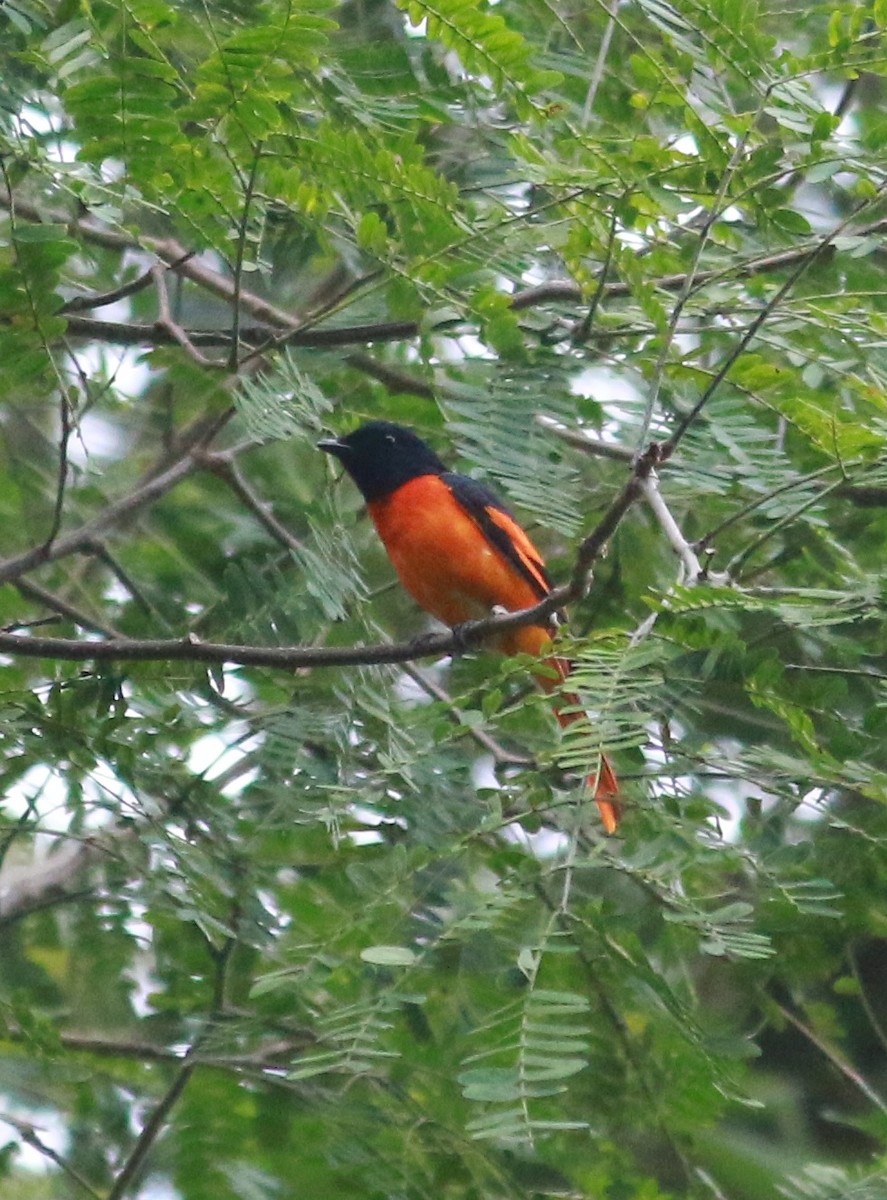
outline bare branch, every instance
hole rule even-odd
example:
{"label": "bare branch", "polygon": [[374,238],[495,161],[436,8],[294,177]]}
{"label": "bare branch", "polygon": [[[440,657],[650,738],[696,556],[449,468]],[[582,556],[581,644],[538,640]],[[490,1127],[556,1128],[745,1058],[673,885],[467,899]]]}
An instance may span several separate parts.
{"label": "bare branch", "polygon": [[681,563],[682,569],[678,582],[683,585],[691,586],[697,582],[703,573],[703,567],[698,557],[685,538],[661,495],[656,474],[652,472],[647,478],[640,481],[640,485],[644,498],[652,511]]}
{"label": "bare branch", "polygon": [[[234,283],[228,276],[209,267],[178,241],[145,236],[139,239],[103,226],[88,218],[70,219],[65,212],[46,210],[16,199],[15,208],[18,219],[64,224],[72,235],[113,250],[140,249],[156,254],[162,262],[197,285],[232,304],[238,297]],[[307,328],[304,317],[285,311],[259,295],[241,290],[238,298],[241,306],[273,329],[288,331],[287,344],[319,348],[411,339],[420,332],[420,321],[401,321],[323,329]],[[694,293],[712,282],[769,274],[818,259],[838,233],[844,232],[862,210],[862,206],[824,240],[805,242],[787,251],[754,257],[724,268],[662,276],[649,282],[659,291],[679,293],[688,288]],[[87,317],[69,316],[70,334],[123,344],[157,344],[176,340],[171,333],[149,325],[123,322],[103,322]],[[583,289],[571,280],[552,280],[513,294],[510,307],[517,312],[549,303],[580,304],[583,300]],[[193,345],[231,346],[229,330],[188,331],[187,336]],[[631,284],[620,280],[607,281],[599,291],[602,301],[631,296]],[[860,238],[887,232],[887,217],[849,231]],[[240,330],[240,339],[246,343],[261,342],[269,330],[246,327]],[[0,188],[0,205],[10,209],[13,201],[7,189]],[[86,307],[85,298],[77,298],[76,307]]]}
{"label": "bare branch", "polygon": [[[419,322],[402,320],[333,328],[305,329],[294,328],[275,335],[267,329],[247,326],[240,331],[240,341],[258,345],[267,341],[267,348],[274,348],[284,344],[312,348],[326,348],[405,340],[415,337],[419,330]],[[68,317],[68,332],[70,336],[82,337],[122,345],[147,345],[176,344],[178,340],[171,331],[155,324],[104,321],[82,316]],[[188,329],[184,333],[194,346],[231,346],[230,331]]]}
{"label": "bare branch", "polygon": [[631,451],[617,445],[605,442],[580,428],[571,428],[556,419],[544,414],[538,414],[535,419],[537,424],[553,432],[560,438],[572,446],[592,455],[629,463],[634,455]]}
{"label": "bare branch", "polygon": [[154,327],[168,333],[173,340],[184,348],[195,362],[202,367],[214,369],[224,369],[225,363],[212,360],[201,354],[185,330],[173,317],[169,301],[168,289],[166,283],[166,268],[155,264],[149,270],[155,285],[158,303],[158,317]]}
{"label": "bare branch", "polygon": [[433,400],[437,392],[433,385],[399,368],[379,361],[365,352],[356,352],[347,356],[346,360],[348,364],[382,383],[392,392],[410,394]]}
{"label": "bare branch", "polygon": [[573,597],[571,588],[556,589],[542,604],[521,612],[498,615],[460,627],[458,632],[429,634],[408,643],[345,647],[270,647],[204,642],[192,635],[177,639],[139,639],[121,638],[99,641],[0,634],[0,652],[25,657],[78,662],[183,662],[285,669],[393,664],[457,653],[484,640],[488,636],[548,618],[553,610]]}

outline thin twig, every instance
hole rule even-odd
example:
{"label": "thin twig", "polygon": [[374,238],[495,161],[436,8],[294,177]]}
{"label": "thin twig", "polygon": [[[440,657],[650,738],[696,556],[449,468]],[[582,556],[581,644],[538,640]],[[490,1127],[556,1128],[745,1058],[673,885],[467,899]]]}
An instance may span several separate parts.
{"label": "thin twig", "polygon": [[56,492],[52,520],[49,533],[42,547],[44,553],[48,553],[59,532],[62,522],[64,502],[69,467],[68,450],[72,427],[71,418],[70,399],[66,388],[61,388],[59,393],[60,425]]}
{"label": "thin twig", "polygon": [[175,1076],[169,1088],[155,1107],[142,1129],[130,1154],[108,1193],[106,1200],[122,1200],[131,1185],[137,1180],[148,1154],[161,1132],[172,1109],[181,1096],[197,1065],[194,1055],[197,1043],[195,1042]]}
{"label": "thin twig", "polygon": [[92,1186],[81,1173],[56,1151],[40,1138],[35,1127],[28,1122],[23,1121],[7,1112],[0,1112],[0,1120],[14,1128],[23,1142],[60,1168],[64,1174],[88,1195],[97,1200],[102,1200],[101,1193]]}
{"label": "thin twig", "polygon": [[887,1031],[875,1012],[868,995],[860,970],[855,948],[851,941],[847,949],[847,956],[851,971],[856,983],[861,1004],[874,1033],[883,1048],[887,1051]]}
{"label": "thin twig", "polygon": [[727,564],[725,570],[730,577],[735,577],[741,574],[747,562],[758,549],[784,529],[792,526],[803,513],[817,506],[830,494],[838,491],[843,485],[843,479],[824,488],[815,495],[797,506],[789,513],[775,521],[766,529],[732,557]]}
{"label": "thin twig", "polygon": [[[149,287],[154,281],[153,269],[149,268],[133,280],[118,287],[102,293],[88,293],[70,298],[58,310],[60,315],[92,310],[109,305],[133,295]],[[170,270],[182,265],[195,254],[195,251],[187,251],[175,262],[167,264]]]}
{"label": "thin twig", "polygon": [[404,665],[404,672],[426,693],[447,707],[451,721],[466,733],[500,765],[516,765],[525,766],[534,765],[534,761],[530,756],[516,754],[504,748],[492,737],[482,729],[466,725],[461,719],[460,710],[447,691],[425,673],[408,663]]}
{"label": "thin twig", "polygon": [[786,1021],[799,1031],[807,1040],[823,1054],[829,1062],[871,1102],[883,1114],[887,1115],[887,1104],[865,1079],[837,1050],[822,1039],[810,1026],[806,1024],[788,1008],[782,1004],[772,996],[767,995],[767,1003],[774,1006]]}
{"label": "thin twig", "polygon": [[597,93],[603,78],[606,61],[616,24],[616,14],[620,0],[610,0],[610,6],[607,24],[601,39],[597,56],[590,80],[581,116],[581,124],[583,128],[588,125]]}
{"label": "thin twig", "polygon": [[744,155],[749,136],[755,128],[770,94],[769,86],[761,98],[758,108],[748,121],[742,135],[737,141],[727,165],[722,174],[712,203],[701,224],[692,259],[685,281],[672,308],[667,327],[662,337],[660,350],[653,370],[651,389],[646,401],[645,409],[638,440],[639,447],[646,444],[654,417],[665,370],[678,327],[681,316],[693,290],[701,260],[714,224],[725,208],[729,186],[737,168]]}
{"label": "thin twig", "polygon": [[[734,512],[699,538],[694,544],[696,551],[705,551],[719,535],[734,524],[744,519],[757,509],[779,495],[840,469],[838,464],[830,464],[806,475],[794,478],[775,488],[762,497],[757,497]],[[843,483],[840,489],[842,495],[847,493]]]}
{"label": "thin twig", "polygon": [[663,455],[668,458],[719,387],[738,358],[743,354],[758,332],[781,302],[793,289],[803,275],[832,245],[835,239],[845,233],[860,213],[871,208],[876,202],[880,202],[887,187],[886,181],[877,191],[874,197],[861,202],[856,208],[811,247],[807,248],[806,256],[795,261],[796,265],[784,282],[749,325],[711,380],[700,398],[688,413],[682,418],[677,427],[663,447]]}
{"label": "thin twig", "polygon": [[[606,286],[612,265],[614,247],[616,242],[617,224],[617,217],[615,207],[611,217],[609,233],[604,260],[601,268],[596,289],[585,315],[572,337],[574,345],[580,345],[588,339]],[[618,4],[618,0],[612,1]]]}
{"label": "thin twig", "polygon": [[227,365],[229,371],[236,372],[239,364],[243,263],[245,255],[247,232],[257,173],[261,159],[261,150],[257,147],[253,152],[253,157],[248,178],[245,183],[243,191],[243,199],[236,242],[231,301],[232,307],[231,344]]}
{"label": "thin twig", "polygon": [[225,363],[208,358],[199,351],[186,331],[173,317],[166,282],[166,267],[156,264],[149,269],[155,285],[158,307],[158,316],[154,326],[167,332],[175,342],[181,346],[198,365],[207,368],[219,369],[224,368]]}
{"label": "thin twig", "polygon": [[54,593],[31,581],[20,579],[13,581],[14,585],[23,597],[39,603],[84,629],[111,638],[120,636],[119,632],[113,627],[85,613]]}
{"label": "thin twig", "polygon": [[229,451],[222,453],[207,453],[202,456],[202,462],[210,471],[223,481],[255,516],[259,522],[274,539],[287,550],[298,552],[304,549],[302,542],[297,538],[273,515],[269,503],[263,501],[257,496],[240,471],[233,453]]}
{"label": "thin twig", "polygon": [[93,556],[105,566],[111,572],[121,585],[143,609],[147,614],[156,615],[156,609],[147,598],[129,574],[111,553],[102,541],[93,539],[83,545],[82,552]]}
{"label": "thin twig", "polygon": [[[603,457],[630,464],[633,457],[633,452],[623,447],[611,443],[605,442],[580,428],[571,428],[556,419],[544,414],[538,414],[535,418],[537,424],[552,432],[559,438],[570,445],[594,456]],[[673,464],[661,464],[664,466]]]}

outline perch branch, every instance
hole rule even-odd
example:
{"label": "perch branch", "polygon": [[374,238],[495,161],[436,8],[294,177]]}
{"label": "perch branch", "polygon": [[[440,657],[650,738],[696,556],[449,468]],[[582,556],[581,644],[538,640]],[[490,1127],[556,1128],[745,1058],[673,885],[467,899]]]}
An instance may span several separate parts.
{"label": "perch branch", "polygon": [[[26,637],[15,634],[0,634],[0,653],[68,661],[172,661],[282,668],[331,667],[401,663],[424,657],[450,655],[479,644],[490,636],[548,620],[561,606],[584,596],[592,566],[631,507],[643,493],[642,484],[659,461],[660,447],[654,443],[636,464],[627,481],[590,535],[580,545],[570,583],[553,591],[532,608],[465,623],[456,630],[424,636],[410,643],[359,647],[260,647],[202,642],[192,635],[179,639],[139,639],[119,638],[107,641],[82,641],[78,639]],[[17,576],[12,567],[31,559],[27,555],[0,565],[0,582]],[[138,507],[145,501],[142,494],[152,485],[145,485],[115,506]],[[193,455],[177,465],[178,478],[184,476],[195,460]],[[82,529],[71,536],[78,550],[86,540]],[[58,539],[56,553],[62,545],[68,553],[72,552],[65,539]],[[109,508],[101,519],[107,523]]]}

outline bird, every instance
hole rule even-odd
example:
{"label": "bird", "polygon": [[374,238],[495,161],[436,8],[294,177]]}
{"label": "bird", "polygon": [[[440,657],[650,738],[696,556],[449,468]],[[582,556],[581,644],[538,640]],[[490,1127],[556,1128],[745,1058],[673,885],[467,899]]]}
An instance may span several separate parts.
{"label": "bird", "polygon": [[[489,487],[471,477],[450,471],[430,446],[411,429],[391,422],[373,419],[344,436],[320,440],[318,448],[338,459],[364,498],[373,523],[404,588],[424,610],[452,629],[502,610],[511,612],[533,607],[554,588],[542,556],[516,518]],[[550,623],[526,626],[500,634],[496,647],[507,655],[524,654],[543,659],[536,680],[547,693],[569,679],[571,665],[566,658],[550,653],[557,621]],[[620,820],[619,785],[609,759],[602,754],[598,770],[589,778],[606,833],[614,833]],[[581,717],[577,697],[567,695],[555,715],[563,728]]]}

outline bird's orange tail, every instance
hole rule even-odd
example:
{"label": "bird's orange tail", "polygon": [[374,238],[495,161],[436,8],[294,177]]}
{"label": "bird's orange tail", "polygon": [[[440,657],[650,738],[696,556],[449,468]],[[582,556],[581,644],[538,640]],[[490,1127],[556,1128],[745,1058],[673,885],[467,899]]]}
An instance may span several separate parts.
{"label": "bird's orange tail", "polygon": [[[608,757],[602,754],[597,772],[587,778],[594,795],[607,834],[615,833],[621,818],[618,781]],[[531,626],[515,631],[504,648],[506,653],[529,653],[537,656],[544,653],[551,646],[551,633],[542,627]],[[537,681],[545,692],[550,693],[569,678],[571,665],[567,659],[553,656],[544,660],[546,671],[536,676]],[[562,728],[568,727],[584,715],[581,711],[565,711],[558,709],[555,714]],[[563,701],[571,708],[580,704],[579,697],[567,695]]]}
{"label": "bird's orange tail", "polygon": [[[613,834],[617,829],[621,816],[621,806],[618,799],[619,793],[618,781],[612,766],[607,756],[602,754],[597,772],[588,777],[589,786],[593,789],[595,798],[606,833]],[[562,728],[566,728],[584,715],[582,712],[564,712],[558,708],[556,716]],[[546,685],[540,677],[540,682],[546,691],[550,691],[556,682],[549,678]],[[547,660],[546,665],[552,666],[565,660]],[[567,697],[569,704],[578,703],[578,697]]]}

